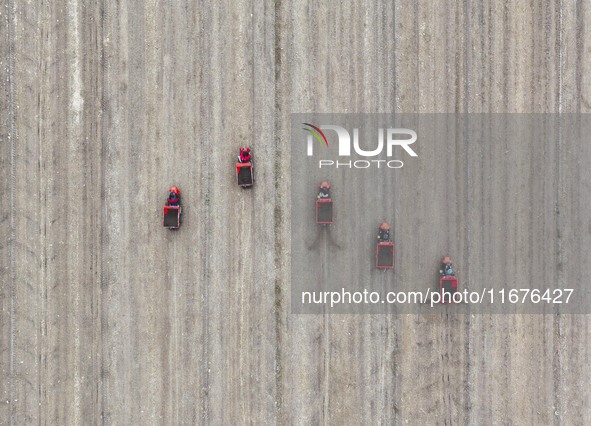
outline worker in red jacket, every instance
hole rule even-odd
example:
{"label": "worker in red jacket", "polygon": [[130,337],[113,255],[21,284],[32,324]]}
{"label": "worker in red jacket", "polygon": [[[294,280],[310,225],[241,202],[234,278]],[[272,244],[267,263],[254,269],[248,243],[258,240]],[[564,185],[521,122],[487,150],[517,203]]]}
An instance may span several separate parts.
{"label": "worker in red jacket", "polygon": [[180,192],[178,188],[173,186],[169,190],[169,196],[167,202],[168,205],[172,206],[176,206],[180,204]]}
{"label": "worker in red jacket", "polygon": [[244,163],[250,162],[251,158],[250,152],[250,148],[246,147],[240,149],[239,162]]}

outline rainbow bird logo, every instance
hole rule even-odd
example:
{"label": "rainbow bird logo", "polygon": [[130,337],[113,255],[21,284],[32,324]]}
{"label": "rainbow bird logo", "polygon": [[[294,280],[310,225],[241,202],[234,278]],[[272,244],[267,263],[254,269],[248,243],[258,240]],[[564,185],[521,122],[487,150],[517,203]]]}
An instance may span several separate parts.
{"label": "rainbow bird logo", "polygon": [[322,145],[326,145],[327,147],[329,146],[328,141],[325,135],[322,130],[318,127],[309,123],[302,123],[306,126],[302,129],[306,131],[313,135],[316,140]]}

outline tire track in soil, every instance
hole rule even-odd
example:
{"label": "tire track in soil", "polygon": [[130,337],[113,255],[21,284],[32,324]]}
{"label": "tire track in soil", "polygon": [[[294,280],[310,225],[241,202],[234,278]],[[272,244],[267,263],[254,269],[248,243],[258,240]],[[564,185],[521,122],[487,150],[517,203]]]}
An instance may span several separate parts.
{"label": "tire track in soil", "polygon": [[[563,248],[563,236],[566,230],[562,209],[566,207],[565,196],[565,186],[562,163],[564,161],[562,133],[562,120],[560,115],[563,111],[562,92],[563,80],[562,76],[563,56],[563,11],[562,0],[558,0],[557,46],[558,54],[557,68],[556,105],[558,113],[558,124],[555,149],[556,179],[555,185],[556,189],[556,205],[555,209],[556,221],[556,228],[555,232],[556,238],[556,281],[558,289],[567,287],[565,279],[564,267],[566,260],[566,254]],[[554,307],[555,315],[553,319],[553,344],[555,348],[552,361],[553,375],[552,393],[553,397],[553,409],[556,414],[562,414],[563,410],[561,394],[562,368],[562,348],[564,344],[563,337],[564,333],[562,327],[563,323],[562,316],[557,313],[559,307]]]}
{"label": "tire track in soil", "polygon": [[[471,400],[472,393],[470,388],[471,372],[471,365],[470,358],[472,351],[472,329],[470,308],[468,307],[466,313],[460,317],[462,320],[462,325],[464,329],[465,343],[463,348],[464,362],[464,368],[458,370],[464,372],[463,377],[464,382],[462,387],[463,405],[463,417],[459,409],[457,419],[463,418],[464,424],[469,424],[470,414],[472,405]],[[470,84],[472,80],[470,77],[471,59],[470,55],[472,42],[471,36],[471,15],[470,0],[464,0],[463,7],[464,12],[463,41],[463,48],[464,54],[463,61],[463,74],[464,78],[463,91],[463,105],[462,112],[467,113],[472,113],[472,100],[473,92]],[[467,158],[466,167],[466,192],[467,196],[465,204],[465,216],[467,220],[466,233],[467,239],[466,243],[467,249],[466,257],[462,258],[466,261],[466,278],[469,283],[471,280],[471,255],[472,243],[471,238],[473,226],[470,213],[473,207],[472,193],[473,185],[473,172],[471,166],[471,162]],[[464,137],[468,136],[466,131],[463,131]],[[450,424],[454,423],[450,417]]]}
{"label": "tire track in soil", "polygon": [[[330,413],[329,409],[331,392],[330,393],[331,371],[330,363],[331,357],[331,334],[330,330],[331,316],[327,311],[328,307],[324,304],[322,313],[323,325],[322,345],[323,347],[323,367],[324,371],[323,384],[323,409],[322,407],[323,414],[322,416],[324,424],[330,424]],[[322,230],[322,248],[321,248],[323,256],[322,270],[324,283],[327,283],[329,278],[328,269],[327,265],[329,265],[327,229],[323,227]]]}
{"label": "tire track in soil", "polygon": [[16,142],[17,138],[16,129],[15,96],[14,56],[15,36],[15,8],[13,0],[6,0],[6,24],[8,30],[6,34],[8,47],[7,57],[8,79],[8,103],[7,107],[8,117],[9,161],[10,172],[9,177],[9,233],[8,237],[9,279],[9,334],[9,369],[8,373],[9,381],[9,421],[11,426],[17,424],[17,410],[15,398],[16,388],[15,363],[16,333],[15,302],[16,294],[16,271],[15,248],[16,240],[15,217],[16,160]]}
{"label": "tire track in soil", "polygon": [[[204,378],[204,385],[201,391],[201,418],[204,424],[208,424],[209,420],[210,402],[209,398],[210,382],[210,369],[211,361],[209,352],[210,340],[209,342],[210,322],[208,306],[210,306],[209,287],[211,268],[210,255],[207,254],[201,258],[202,269],[201,281],[206,284],[202,286],[201,302],[204,307],[201,321],[203,341],[201,346],[202,374]],[[209,170],[211,170],[210,155],[201,155],[201,169],[205,175],[205,187],[205,206],[203,218],[200,225],[203,231],[204,247],[211,247],[212,242],[211,227],[207,226],[213,216],[211,203],[208,201],[211,193],[211,182]],[[202,111],[207,111],[203,104]],[[210,123],[210,120],[205,121]]]}
{"label": "tire track in soil", "polygon": [[273,202],[274,239],[273,243],[274,283],[274,299],[273,303],[274,313],[274,330],[275,344],[274,363],[276,422],[281,423],[287,420],[283,415],[283,384],[284,380],[283,371],[284,360],[283,349],[283,331],[286,323],[283,319],[284,311],[291,309],[284,304],[281,275],[282,265],[282,257],[284,250],[282,239],[282,232],[278,231],[283,229],[285,225],[283,220],[284,214],[282,210],[282,194],[287,194],[281,170],[282,151],[280,136],[286,135],[282,125],[284,121],[282,100],[283,90],[283,68],[284,64],[282,54],[284,42],[284,33],[285,19],[283,11],[283,0],[275,0],[274,4],[273,35],[274,73],[274,104],[273,137],[274,143],[272,148],[274,152],[273,171],[275,182],[274,186],[275,192]]}
{"label": "tire track in soil", "polygon": [[109,222],[109,208],[106,202],[108,192],[107,173],[107,156],[109,152],[109,136],[110,116],[111,112],[108,104],[110,83],[109,78],[109,62],[107,50],[104,44],[110,19],[107,6],[102,2],[100,8],[100,35],[96,37],[100,52],[100,79],[101,100],[100,123],[100,139],[101,143],[99,168],[100,172],[100,190],[102,205],[100,212],[100,229],[99,233],[100,249],[100,295],[98,302],[100,337],[98,344],[100,356],[100,368],[97,403],[100,414],[100,421],[103,426],[111,424],[109,408],[110,377],[109,352],[108,340],[107,336],[109,331],[108,317],[109,313],[108,309],[109,303],[108,293],[109,283],[108,264],[109,240],[107,231]]}
{"label": "tire track in soil", "polygon": [[[167,244],[171,247],[170,254],[167,258],[167,268],[169,272],[168,276],[171,287],[171,319],[172,326],[170,339],[173,353],[168,359],[168,369],[171,375],[171,383],[169,387],[168,398],[169,398],[171,422],[174,424],[179,424],[179,400],[181,399],[179,391],[178,365],[175,361],[178,363],[181,359],[179,355],[179,335],[181,332],[180,328],[179,313],[177,298],[179,284],[175,266],[178,265],[177,260],[177,246],[179,243],[179,238],[174,238]],[[180,230],[171,231],[176,233]]]}
{"label": "tire track in soil", "polygon": [[[39,230],[41,245],[40,288],[39,301],[40,299],[38,339],[42,340],[47,336],[48,330],[47,324],[48,302],[48,242],[47,235],[49,226],[48,219],[48,197],[47,182],[50,176],[47,172],[48,162],[48,154],[44,149],[44,144],[39,142],[44,139],[46,129],[42,128],[42,124],[47,122],[47,111],[41,106],[46,102],[44,94],[40,93],[37,100],[38,120],[37,126],[39,141],[38,145],[39,177]],[[47,368],[47,343],[42,343],[39,348],[38,367],[38,384],[37,397],[39,401],[45,401],[47,397],[47,385],[44,380]],[[40,27],[41,52],[44,49],[49,31],[49,26],[46,19]],[[46,405],[39,405],[38,420],[40,424],[46,423]],[[44,62],[40,57],[38,67],[43,70],[39,80],[45,82],[48,74],[46,68],[42,66]]]}
{"label": "tire track in soil", "polygon": [[[210,311],[211,302],[209,285],[214,264],[211,260],[211,253],[205,253],[201,258],[201,300],[202,308],[201,325],[203,342],[200,347],[201,373],[203,377],[203,386],[200,392],[200,408],[202,424],[209,424],[211,407],[210,393],[211,389],[211,362],[210,347],[212,343],[210,339],[211,326]],[[212,168],[211,155],[199,155],[200,160],[201,182],[200,186],[205,188],[203,192],[203,218],[199,225],[205,248],[209,248],[213,246],[212,226],[209,226],[214,216],[211,200],[212,186],[211,182]],[[202,123],[213,123],[214,119],[209,101],[214,91],[211,85],[211,73],[205,68],[201,68],[199,79],[203,84],[203,95],[200,100],[199,107]],[[204,36],[200,40],[199,49],[200,57],[212,58],[211,45]],[[207,9],[200,17],[199,27],[207,28]],[[206,140],[211,140],[212,135],[209,134],[210,128],[203,130]]]}

